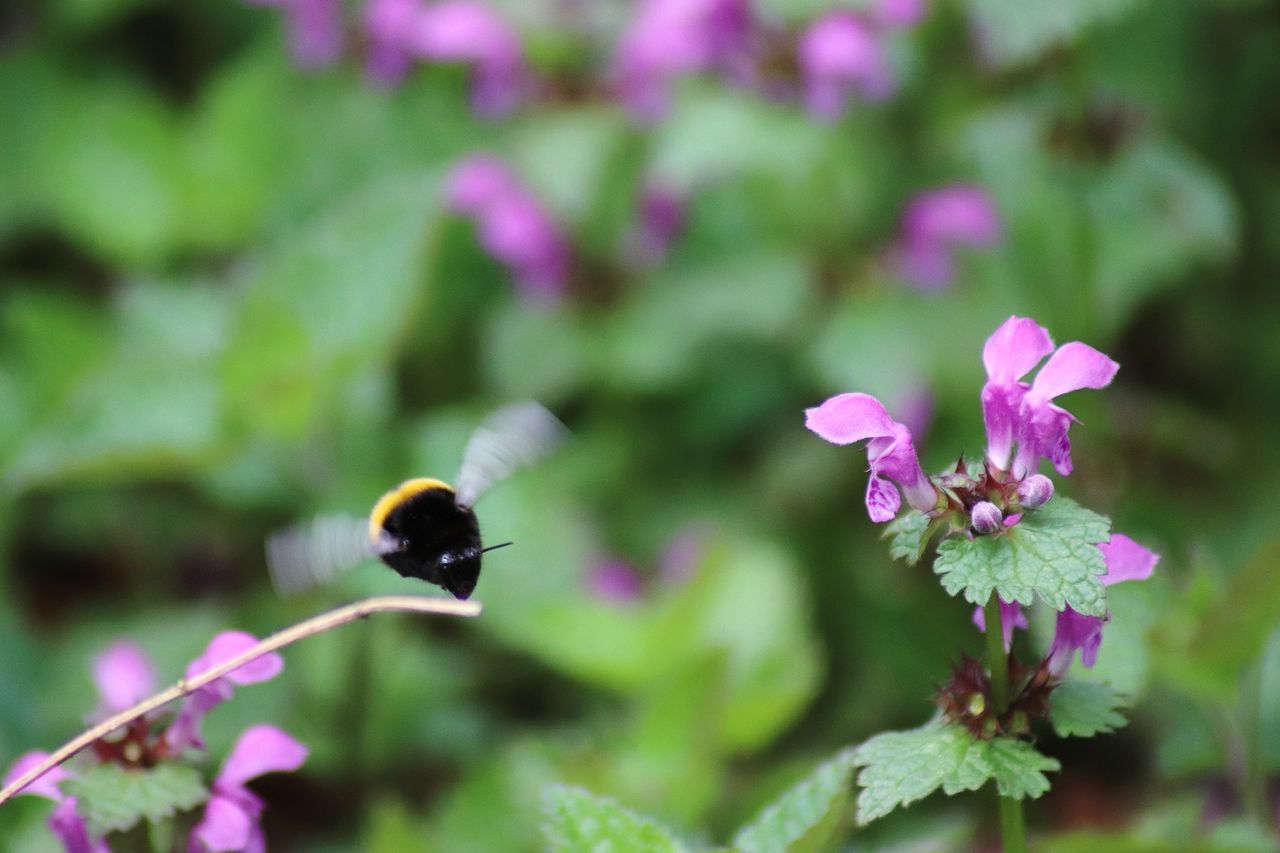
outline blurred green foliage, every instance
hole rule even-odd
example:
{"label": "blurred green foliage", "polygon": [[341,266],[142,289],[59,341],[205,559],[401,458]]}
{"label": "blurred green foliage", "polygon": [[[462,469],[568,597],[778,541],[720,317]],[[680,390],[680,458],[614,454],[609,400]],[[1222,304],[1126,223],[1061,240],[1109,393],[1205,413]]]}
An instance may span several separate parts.
{"label": "blurred green foliage", "polygon": [[[472,118],[459,69],[421,67],[393,91],[368,87],[354,60],[311,74],[289,66],[276,14],[235,2],[163,4],[141,0],[13,3],[0,17],[0,760],[69,738],[95,704],[88,662],[113,637],[135,637],[170,679],[224,626],[264,633],[345,598],[424,588],[371,565],[302,600],[278,601],[267,583],[260,543],[271,530],[327,509],[361,513],[389,486],[412,475],[451,477],[470,428],[497,402],[534,396],[561,413],[577,437],[557,458],[495,490],[477,509],[488,540],[517,543],[489,557],[477,593],[486,614],[465,626],[383,617],[290,648],[283,678],[247,688],[209,719],[210,756],[221,756],[245,723],[275,721],[313,749],[303,773],[265,783],[268,836],[286,849],[511,850],[540,848],[548,785],[580,786],[663,822],[632,827],[704,844],[727,841],[783,792],[810,789],[845,808],[847,780],[801,781],[824,759],[882,729],[923,723],[927,696],[962,650],[979,647],[967,604],[944,594],[927,572],[892,563],[863,510],[864,459],[804,432],[800,410],[840,390],[869,390],[894,408],[925,390],[935,414],[918,446],[931,470],[981,452],[981,342],[1010,313],[1032,315],[1060,340],[1085,339],[1123,366],[1111,389],[1073,401],[1076,474],[1058,486],[1164,556],[1153,582],[1116,587],[1099,664],[1091,673],[1134,703],[1135,724],[1089,743],[1043,736],[1036,747],[1064,767],[1029,814],[1038,835],[1072,831],[1044,849],[1163,849],[1173,839],[1238,850],[1259,843],[1280,766],[1280,560],[1275,533],[1280,429],[1280,162],[1276,155],[1280,19],[1266,2],[937,2],[923,26],[894,45],[902,92],[828,127],[787,105],[708,80],[688,80],[665,121],[639,128],[606,101],[543,103],[493,125]],[[522,302],[467,225],[441,209],[441,177],[460,156],[479,149],[504,155],[591,260],[573,297],[553,306]],[[963,180],[993,193],[1007,230],[997,250],[966,255],[953,288],[935,295],[907,288],[881,259],[912,192]],[[820,838],[862,849],[912,843],[960,846],[990,833],[985,804],[932,802],[853,835],[811,802]],[[653,269],[618,263],[642,186],[653,182],[687,195],[688,227]],[[521,11],[531,56],[553,68],[589,69],[602,47],[551,27],[550,0]],[[604,555],[640,566],[644,596],[627,604],[598,599],[584,579]],[[24,800],[0,811],[0,836],[39,850],[47,808]],[[682,534],[700,544],[687,581],[663,580],[661,554]],[[770,2],[759,8],[795,27],[835,2]],[[594,802],[561,787],[555,813]],[[1044,613],[1018,647],[1044,648]],[[743,838],[785,831],[757,823]]]}

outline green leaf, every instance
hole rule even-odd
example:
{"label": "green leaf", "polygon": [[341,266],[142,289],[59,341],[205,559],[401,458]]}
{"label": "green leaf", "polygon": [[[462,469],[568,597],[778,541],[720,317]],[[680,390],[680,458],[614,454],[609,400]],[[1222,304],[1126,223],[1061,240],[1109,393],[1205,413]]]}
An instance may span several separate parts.
{"label": "green leaf", "polygon": [[982,33],[981,44],[986,57],[997,64],[1014,64],[1030,60],[1053,46],[1073,41],[1088,29],[1124,15],[1140,4],[1140,0],[1073,0],[1067,3],[1049,2],[1026,3],[1021,0],[965,0],[977,29]]}
{"label": "green leaf", "polygon": [[854,765],[861,768],[858,774],[857,822],[863,825],[926,796],[941,787],[947,795],[978,789],[990,779],[995,779],[1001,796],[1014,799],[1037,798],[1049,789],[1049,783],[1043,772],[1059,770],[1058,762],[1039,753],[1026,742],[1009,738],[999,738],[989,741],[974,738],[966,729],[936,719],[918,729],[876,735],[855,750]]}
{"label": "green leaf", "polygon": [[1113,731],[1127,724],[1127,720],[1119,711],[1127,704],[1124,698],[1116,693],[1109,685],[1086,681],[1065,681],[1053,690],[1050,700],[1050,719],[1057,734],[1061,737],[1081,736],[1086,737]]}
{"label": "green leaf", "polygon": [[966,601],[984,605],[994,589],[1005,601],[1030,605],[1037,595],[1059,612],[1069,605],[1082,615],[1106,616],[1106,593],[1100,577],[1106,570],[1104,558],[1096,545],[1109,539],[1110,521],[1106,517],[1082,508],[1069,499],[1060,496],[1041,509],[1024,515],[1020,523],[1000,535],[950,539],[940,544],[934,568],[948,593],[955,595],[963,591]]}
{"label": "green leaf", "polygon": [[852,789],[853,749],[846,749],[821,765],[768,806],[752,821],[738,832],[733,841],[733,848],[743,851],[789,851],[799,853],[824,849],[837,829],[845,813]]}
{"label": "green leaf", "polygon": [[926,535],[930,527],[930,519],[919,511],[913,509],[899,515],[886,527],[882,538],[890,538],[889,552],[892,559],[902,559],[910,565],[916,565],[922,556],[930,537]]}
{"label": "green leaf", "polygon": [[61,787],[66,795],[77,797],[77,811],[86,821],[90,834],[98,836],[111,832],[128,830],[143,819],[154,822],[170,817],[177,811],[189,810],[204,802],[209,795],[196,768],[167,762],[149,770],[129,770],[114,764],[100,765],[63,782]]}
{"label": "green leaf", "polygon": [[550,849],[558,851],[605,853],[632,851],[636,853],[673,853],[687,849],[664,827],[625,808],[610,798],[595,795],[578,788],[556,785],[546,792],[546,819],[544,833]]}

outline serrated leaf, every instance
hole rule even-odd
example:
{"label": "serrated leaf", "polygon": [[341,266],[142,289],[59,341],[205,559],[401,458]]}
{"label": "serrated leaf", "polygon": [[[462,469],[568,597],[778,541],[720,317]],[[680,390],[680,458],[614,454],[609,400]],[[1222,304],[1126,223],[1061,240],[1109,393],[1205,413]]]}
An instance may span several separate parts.
{"label": "serrated leaf", "polygon": [[822,850],[837,828],[846,808],[852,788],[853,749],[845,749],[823,764],[769,805],[752,821],[738,832],[733,841],[734,849],[749,853],[779,851],[798,853]]}
{"label": "serrated leaf", "polygon": [[949,795],[977,789],[993,778],[1001,795],[1012,799],[1037,798],[1048,790],[1049,783],[1043,772],[1059,770],[1058,762],[1039,753],[1025,741],[1001,737],[990,741],[977,739],[964,728],[935,720],[918,729],[877,735],[856,749],[853,763],[862,769],[858,772],[857,822],[863,825],[894,810],[923,798],[939,788]]}
{"label": "serrated leaf", "polygon": [[675,853],[686,849],[666,828],[627,809],[611,798],[596,795],[579,788],[557,785],[549,788],[546,793],[546,821],[543,828],[550,849],[560,851],[607,853],[635,851],[639,853]]}
{"label": "serrated leaf", "polygon": [[1087,681],[1067,681],[1055,687],[1050,697],[1050,719],[1057,734],[1061,737],[1081,736],[1086,737],[1096,734],[1110,732],[1127,724],[1127,720],[1119,711],[1127,705],[1126,700],[1106,684]]}
{"label": "serrated leaf", "polygon": [[913,509],[901,514],[886,527],[882,538],[890,538],[889,551],[892,559],[901,559],[913,566],[919,562],[929,538],[930,519],[922,513]]}
{"label": "serrated leaf", "polygon": [[188,766],[168,763],[149,770],[130,770],[114,764],[100,765],[63,782],[61,786],[64,793],[77,798],[77,811],[85,820],[91,836],[101,836],[111,832],[128,830],[144,819],[154,823],[172,816],[175,812],[191,809],[205,801],[209,796],[197,770]]}
{"label": "serrated leaf", "polygon": [[1106,570],[1104,558],[1096,545],[1110,538],[1110,519],[1081,507],[1067,498],[1058,497],[1036,512],[1025,514],[1020,522],[999,535],[949,539],[940,544],[934,567],[949,595],[963,592],[967,601],[984,605],[994,589],[1004,601],[1030,605],[1037,595],[1059,612],[1068,605],[1081,614],[1102,617],[1106,615],[1106,593],[1100,577]]}

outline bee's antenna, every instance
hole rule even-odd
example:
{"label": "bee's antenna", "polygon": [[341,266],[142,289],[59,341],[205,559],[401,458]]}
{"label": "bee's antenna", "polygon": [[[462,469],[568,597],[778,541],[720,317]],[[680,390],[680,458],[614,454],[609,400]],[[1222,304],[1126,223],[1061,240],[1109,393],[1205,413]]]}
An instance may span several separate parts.
{"label": "bee's antenna", "polygon": [[509,541],[496,545],[494,545],[483,548],[481,552],[482,553],[502,548],[514,544],[513,542]]}

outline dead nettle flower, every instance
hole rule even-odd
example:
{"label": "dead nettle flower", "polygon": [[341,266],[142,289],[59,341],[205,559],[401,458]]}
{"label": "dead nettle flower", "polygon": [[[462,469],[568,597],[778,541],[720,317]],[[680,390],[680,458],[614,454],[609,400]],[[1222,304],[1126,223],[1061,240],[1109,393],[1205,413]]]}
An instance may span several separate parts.
{"label": "dead nettle flower", "polygon": [[669,110],[671,88],[680,77],[707,72],[740,73],[742,65],[749,64],[753,38],[754,18],[748,0],[640,0],[636,13],[620,39],[613,60],[611,75],[617,93],[634,118],[640,121],[655,121]]}
{"label": "dead nettle flower", "polygon": [[[1047,331],[1029,318],[1010,316],[987,341],[982,355],[988,378],[981,395],[988,443],[987,460],[997,469],[1009,471],[1019,480],[1035,473],[1041,459],[1049,458],[1060,475],[1070,475],[1072,468],[1067,431],[1074,419],[1069,412],[1051,403],[1057,396],[1083,388],[1098,389],[1108,385],[1119,368],[1117,362],[1082,342],[1070,342],[1056,349]],[[1020,380],[1047,355],[1051,355],[1030,385]]]}
{"label": "dead nettle flower", "polygon": [[936,508],[940,495],[920,466],[909,428],[891,418],[881,402],[866,393],[847,393],[832,397],[817,407],[806,410],[806,427],[827,441],[842,445],[868,440],[867,448],[870,472],[865,501],[870,519],[876,523],[888,522],[895,517],[901,505],[899,486],[911,506],[926,513]]}
{"label": "dead nettle flower", "polygon": [[[1049,669],[1057,676],[1063,675],[1070,666],[1076,650],[1080,651],[1081,664],[1089,668],[1095,664],[1102,639],[1103,629],[1108,619],[1082,615],[1069,607],[1058,613],[1055,634],[1048,652]],[[1128,580],[1145,580],[1151,576],[1160,558],[1157,554],[1122,534],[1113,534],[1109,542],[1096,546],[1103,552],[1107,570],[1100,580],[1107,586]]]}
{"label": "dead nettle flower", "polygon": [[[242,786],[246,780],[270,771],[298,769],[307,750],[279,729],[263,725],[247,729],[213,785],[213,793],[204,817],[190,838],[190,851],[208,851],[263,850],[259,821],[262,803]],[[121,734],[95,742],[91,754],[97,763],[113,763],[140,770],[165,762],[185,760],[204,747],[199,732],[203,717],[215,706],[230,698],[236,686],[268,680],[280,672],[284,663],[278,654],[269,652],[188,695],[168,728],[159,725],[163,716],[157,712],[135,720]],[[128,640],[112,644],[93,660],[91,672],[99,693],[99,704],[91,718],[100,719],[127,709],[156,691],[155,669],[140,648]],[[76,799],[62,793],[59,784],[75,774],[61,765],[40,777],[22,792],[52,799],[57,804],[48,822],[69,853],[101,853],[108,849],[103,839],[89,837],[85,822],[76,812]],[[259,641],[245,632],[229,631],[216,635],[201,655],[186,668],[188,679],[235,658]],[[15,761],[4,778],[7,785],[48,756],[43,752],[29,752]]]}
{"label": "dead nettle flower", "polygon": [[658,559],[655,583],[647,584],[632,564],[618,557],[608,556],[599,558],[588,567],[584,580],[588,592],[595,598],[606,603],[627,605],[642,601],[647,589],[676,588],[692,580],[705,552],[706,532],[696,526],[690,526],[676,535],[663,550]]}
{"label": "dead nettle flower", "polygon": [[973,185],[957,184],[919,193],[907,203],[902,216],[897,241],[890,251],[890,259],[905,282],[926,290],[939,290],[949,286],[955,275],[955,253],[958,247],[991,248],[999,242],[1002,231],[1000,216],[993,200],[983,188]]}
{"label": "dead nettle flower", "polygon": [[881,34],[873,24],[851,11],[837,10],[828,13],[815,20],[801,36],[797,46],[797,59],[804,79],[806,107],[815,117],[830,121],[838,119],[845,113],[849,100],[856,96],[869,101],[882,101],[891,97],[895,89],[895,83]]}
{"label": "dead nettle flower", "polygon": [[418,0],[369,0],[364,10],[364,26],[369,38],[367,69],[373,81],[386,85],[400,82],[414,61],[441,63],[464,63],[471,68],[472,104],[478,115],[498,118],[510,113],[529,92],[531,79],[518,32],[490,6],[476,0],[447,0],[426,4]]}
{"label": "dead nettle flower", "polygon": [[250,4],[280,8],[285,17],[285,26],[292,56],[299,66],[308,69],[325,67],[337,61],[342,53],[344,41],[342,0],[247,0]]}
{"label": "dead nettle flower", "polygon": [[479,242],[486,252],[509,268],[519,290],[525,295],[540,300],[553,300],[563,296],[572,269],[572,253],[568,242],[544,206],[524,186],[505,162],[491,155],[473,155],[455,165],[446,179],[444,194],[447,206],[455,212],[471,218],[476,224]]}

